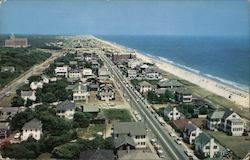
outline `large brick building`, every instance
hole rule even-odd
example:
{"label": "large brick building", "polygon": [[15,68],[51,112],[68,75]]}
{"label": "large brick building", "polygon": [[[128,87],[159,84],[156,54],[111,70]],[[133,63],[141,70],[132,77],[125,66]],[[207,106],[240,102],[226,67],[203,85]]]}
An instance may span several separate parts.
{"label": "large brick building", "polygon": [[5,40],[5,47],[18,48],[22,47],[23,48],[28,47],[28,39],[26,38],[16,38],[13,34],[10,38],[10,39]]}

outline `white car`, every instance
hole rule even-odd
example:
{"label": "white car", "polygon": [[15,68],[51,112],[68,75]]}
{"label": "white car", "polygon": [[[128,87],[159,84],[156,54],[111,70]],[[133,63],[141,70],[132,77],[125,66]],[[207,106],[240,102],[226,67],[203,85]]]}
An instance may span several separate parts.
{"label": "white car", "polygon": [[175,142],[180,145],[181,145],[181,139],[177,138],[176,137]]}
{"label": "white car", "polygon": [[14,136],[15,139],[19,139],[21,135],[22,134],[18,132],[18,134],[17,132]]}
{"label": "white car", "polygon": [[189,150],[185,150],[184,152],[188,157],[192,157],[193,156],[193,152]]}
{"label": "white car", "polygon": [[171,137],[175,137],[175,136],[174,132],[169,132],[169,134]]}

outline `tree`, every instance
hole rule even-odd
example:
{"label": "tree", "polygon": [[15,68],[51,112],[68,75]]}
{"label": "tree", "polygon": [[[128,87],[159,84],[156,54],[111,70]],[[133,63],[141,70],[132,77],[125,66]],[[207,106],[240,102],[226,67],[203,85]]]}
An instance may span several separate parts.
{"label": "tree", "polygon": [[25,105],[27,107],[31,106],[34,102],[34,101],[28,98]]}
{"label": "tree", "polygon": [[76,143],[67,143],[69,144],[65,144],[61,146],[54,148],[52,152],[52,156],[55,158],[60,159],[78,159],[78,158],[80,151],[79,145]]}
{"label": "tree", "polygon": [[47,92],[49,93],[44,94],[42,98],[42,101],[46,103],[50,103],[58,101],[57,100],[56,96],[51,92]]}
{"label": "tree", "polygon": [[31,83],[37,81],[41,81],[42,80],[41,76],[35,75],[33,76],[32,76],[28,78],[30,84]]}
{"label": "tree", "polygon": [[16,96],[12,98],[11,105],[12,107],[16,107],[23,106],[25,101],[24,100],[23,98],[19,96]]}
{"label": "tree", "polygon": [[90,120],[90,116],[84,113],[80,112],[75,112],[73,120],[74,122],[74,126],[78,128],[78,127],[85,128],[89,126]]}
{"label": "tree", "polygon": [[170,99],[174,99],[174,95],[171,91],[167,90],[166,91],[164,95],[164,96],[168,101]]}
{"label": "tree", "polygon": [[9,144],[11,145],[6,145],[8,146],[3,147],[2,152],[3,157],[15,158],[16,159],[33,159],[37,157],[34,151],[28,149],[24,146],[19,144]]}

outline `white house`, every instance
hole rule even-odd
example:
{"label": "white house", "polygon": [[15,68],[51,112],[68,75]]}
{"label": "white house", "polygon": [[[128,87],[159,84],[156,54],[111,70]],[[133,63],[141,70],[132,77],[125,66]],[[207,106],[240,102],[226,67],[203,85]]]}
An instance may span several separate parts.
{"label": "white house", "polygon": [[198,154],[199,153],[205,157],[214,158],[217,153],[219,153],[220,147],[220,145],[215,142],[214,139],[215,138],[212,138],[207,134],[203,132],[202,133],[201,132],[197,138],[196,138],[194,143],[195,145],[195,150]]}
{"label": "white house", "polygon": [[142,148],[146,148],[147,136],[146,128],[143,122],[118,122],[113,124],[113,131],[112,135],[114,139],[114,145],[117,150],[125,150],[129,148],[130,149]]}
{"label": "white house", "polygon": [[140,82],[138,86],[139,88],[140,93],[145,93],[152,90],[152,86],[149,82],[145,81],[141,81],[143,82]]}
{"label": "white house", "polygon": [[35,118],[30,121],[24,124],[24,126],[22,128],[22,133],[21,140],[23,141],[27,140],[30,136],[31,137],[37,140],[41,140],[40,139],[43,133],[42,132],[42,125],[41,121]]}
{"label": "white house", "polygon": [[21,96],[26,102],[27,100],[28,99],[35,101],[36,99],[35,91],[21,91]]}
{"label": "white house", "polygon": [[94,75],[93,74],[92,69],[87,68],[82,70],[83,77],[86,77]]}
{"label": "white house", "polygon": [[57,76],[61,76],[68,77],[68,66],[65,66],[61,67],[56,67],[55,70],[55,75]]}
{"label": "white house", "polygon": [[185,88],[186,89],[182,88],[178,88],[177,90],[176,88],[175,95],[176,101],[182,103],[191,103],[192,101],[192,93],[188,90]]}
{"label": "white house", "polygon": [[144,78],[146,79],[153,80],[157,80],[162,78],[161,73],[159,70],[159,69],[151,67],[147,68],[146,68],[144,72]]}
{"label": "white house", "polygon": [[81,78],[81,73],[80,69],[70,69],[68,73],[68,78]]}
{"label": "white house", "polygon": [[202,133],[202,130],[200,128],[193,124],[189,121],[188,123],[184,128],[183,137],[188,140],[189,144],[194,144],[195,140],[195,138],[199,136],[200,133]]}
{"label": "white house", "polygon": [[38,88],[43,88],[43,82],[41,81],[39,82],[35,81],[30,84],[30,88],[33,90],[36,90]]}
{"label": "white house", "polygon": [[127,77],[130,79],[135,79],[137,76],[137,71],[133,69],[128,69],[127,72]]}
{"label": "white house", "polygon": [[227,109],[226,110],[220,111],[215,111],[207,115],[206,121],[206,125],[208,129],[213,130],[221,130],[233,136],[242,136],[242,135],[244,131],[244,122],[240,116],[231,110]]}
{"label": "white house", "polygon": [[173,107],[166,107],[164,110],[164,116],[167,116],[169,120],[175,120],[183,118],[182,117],[181,113],[176,109],[176,107],[171,108]]}
{"label": "white house", "polygon": [[132,59],[128,61],[128,67],[132,69],[135,69],[136,67],[141,65],[142,63],[142,61],[136,59]]}
{"label": "white house", "polygon": [[56,108],[56,112],[57,116],[64,118],[71,119],[73,119],[75,113],[75,109],[76,109],[75,103],[70,102],[70,101],[67,100],[63,102],[58,104]]}
{"label": "white house", "polygon": [[83,101],[87,100],[87,99],[89,95],[89,94],[87,90],[87,85],[85,84],[79,83],[77,86],[76,84],[72,90],[73,92],[73,99],[74,101],[81,100],[85,100]]}
{"label": "white house", "polygon": [[115,92],[113,90],[113,86],[110,84],[103,84],[101,85],[100,85],[97,92],[97,96],[99,99],[100,100],[107,101],[116,99],[115,98]]}
{"label": "white house", "polygon": [[45,76],[47,75],[42,75],[41,77],[43,81],[43,83],[48,84],[50,80],[49,77]]}

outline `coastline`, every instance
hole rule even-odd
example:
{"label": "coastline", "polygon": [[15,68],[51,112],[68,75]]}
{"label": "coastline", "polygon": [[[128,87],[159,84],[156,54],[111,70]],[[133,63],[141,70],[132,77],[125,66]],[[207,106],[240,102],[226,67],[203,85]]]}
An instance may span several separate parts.
{"label": "coastline", "polygon": [[[234,86],[227,85],[211,78],[209,78],[204,75],[186,70],[169,62],[158,59],[155,57],[144,54],[137,51],[133,52],[137,57],[138,58],[143,60],[152,62],[160,69],[171,74],[175,75],[175,76],[190,82],[191,83],[195,84],[200,87],[215,94],[225,98],[228,100],[245,108],[249,108],[249,92],[243,90]],[[121,45],[104,40],[94,37],[95,39],[120,50],[122,49],[127,50],[131,50],[131,49]]]}

